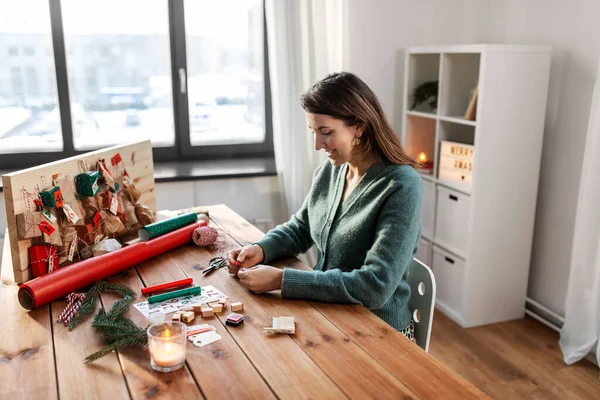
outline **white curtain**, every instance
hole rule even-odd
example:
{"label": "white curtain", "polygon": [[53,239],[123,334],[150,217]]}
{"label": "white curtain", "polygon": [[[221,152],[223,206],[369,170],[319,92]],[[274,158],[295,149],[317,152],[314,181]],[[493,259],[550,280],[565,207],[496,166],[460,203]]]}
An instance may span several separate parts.
{"label": "white curtain", "polygon": [[[315,151],[313,147],[313,136],[308,128],[305,113],[300,105],[300,95],[328,73],[341,71],[343,63],[343,8],[344,0],[265,0],[272,101],[272,117],[276,165],[287,212],[290,216],[299,209],[310,188],[313,172],[324,159],[324,155]],[[304,261],[314,263],[314,254]]]}
{"label": "white curtain", "polygon": [[272,101],[272,116],[276,164],[284,193],[288,214],[296,213],[309,189],[313,172],[322,159],[313,148],[313,138],[308,128],[305,114],[300,105],[300,95],[316,82],[330,72],[340,71],[342,67],[342,0],[266,0],[266,9]]}
{"label": "white curtain", "polygon": [[[564,357],[565,364],[573,364],[584,357],[597,346],[600,338],[600,181],[598,175],[600,168],[600,64],[599,64],[589,121],[577,207],[575,228],[572,251],[570,275],[567,294],[565,323],[561,332],[560,344]],[[596,350],[596,359],[600,366],[600,351]]]}

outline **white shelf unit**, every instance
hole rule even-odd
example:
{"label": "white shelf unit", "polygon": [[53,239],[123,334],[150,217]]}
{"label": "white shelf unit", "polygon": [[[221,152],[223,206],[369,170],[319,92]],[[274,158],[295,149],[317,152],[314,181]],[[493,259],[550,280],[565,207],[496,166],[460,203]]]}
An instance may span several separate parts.
{"label": "white shelf unit", "polygon": [[[423,227],[417,257],[432,268],[437,282],[436,307],[464,327],[480,326],[524,317],[530,262],[551,58],[551,48],[546,46],[492,45],[461,45],[457,46],[411,47],[407,53],[404,81],[404,100],[402,141],[408,154],[415,158],[423,151],[433,162],[433,174],[422,174],[424,186]],[[474,146],[472,184],[439,180],[440,146],[442,139]],[[411,111],[413,89],[423,82],[439,80],[437,107],[433,111],[426,103]],[[472,121],[464,118],[473,89],[478,86],[476,118]]]}

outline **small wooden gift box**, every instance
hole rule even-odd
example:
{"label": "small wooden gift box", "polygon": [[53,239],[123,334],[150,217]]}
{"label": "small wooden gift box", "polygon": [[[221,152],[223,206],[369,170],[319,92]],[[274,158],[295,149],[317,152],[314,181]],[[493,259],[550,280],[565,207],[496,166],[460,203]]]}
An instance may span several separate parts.
{"label": "small wooden gift box", "polygon": [[92,171],[77,175],[75,178],[76,192],[81,195],[90,197],[95,195],[99,193],[101,189],[98,182],[101,174],[97,171]]}
{"label": "small wooden gift box", "polygon": [[42,220],[42,213],[38,211],[33,212],[25,212],[25,213],[16,215],[17,235],[18,239],[22,240],[26,239],[30,239],[42,236],[42,232],[39,227],[39,225]]}
{"label": "small wooden gift box", "polygon": [[43,203],[44,207],[48,208],[63,207],[63,200],[61,191],[59,187],[56,186],[51,188],[45,189],[40,192],[39,196]]}
{"label": "small wooden gift box", "polygon": [[38,277],[47,274],[59,266],[58,262],[57,247],[52,245],[34,245],[28,248],[28,253],[32,271],[33,277]]}

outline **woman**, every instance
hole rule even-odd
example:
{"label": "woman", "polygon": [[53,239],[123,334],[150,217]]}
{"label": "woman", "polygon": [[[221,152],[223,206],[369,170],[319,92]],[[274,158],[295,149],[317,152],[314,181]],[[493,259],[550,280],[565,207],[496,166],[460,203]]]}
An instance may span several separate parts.
{"label": "woman", "polygon": [[[330,159],[315,171],[311,189],[301,208],[288,222],[273,229],[260,242],[229,252],[230,273],[236,275],[244,286],[257,293],[281,289],[282,297],[341,303],[360,303],[394,327],[407,335],[412,333],[411,315],[407,305],[411,290],[405,279],[408,266],[417,250],[421,221],[422,180],[414,168],[415,162],[407,156],[387,120],[376,96],[364,82],[351,73],[342,72],[328,75],[301,96],[301,105],[306,112],[310,128],[314,133],[315,150],[325,150]],[[303,271],[287,268],[281,269],[266,265],[277,258],[306,252],[314,243],[319,249],[319,259],[313,271]],[[241,262],[243,269],[233,266],[234,261]]]}

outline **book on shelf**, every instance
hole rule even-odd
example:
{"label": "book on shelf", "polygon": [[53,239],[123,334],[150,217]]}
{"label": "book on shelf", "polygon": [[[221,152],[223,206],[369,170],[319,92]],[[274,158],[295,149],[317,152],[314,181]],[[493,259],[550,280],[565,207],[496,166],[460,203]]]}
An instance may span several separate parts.
{"label": "book on shelf", "polygon": [[476,117],[477,104],[478,92],[478,84],[473,91],[469,104],[465,113],[464,118],[471,121],[475,121]]}

